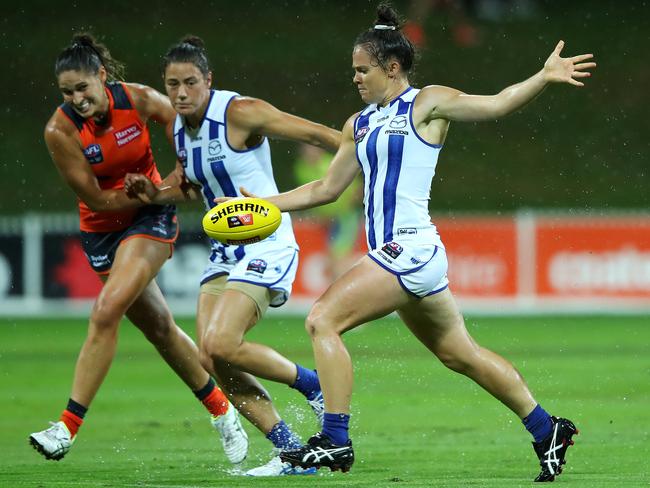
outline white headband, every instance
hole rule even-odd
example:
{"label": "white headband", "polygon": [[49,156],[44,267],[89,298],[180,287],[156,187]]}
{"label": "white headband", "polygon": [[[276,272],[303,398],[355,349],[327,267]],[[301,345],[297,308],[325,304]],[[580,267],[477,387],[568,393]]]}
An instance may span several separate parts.
{"label": "white headband", "polygon": [[374,29],[379,30],[395,30],[396,28],[395,26],[385,25],[384,25],[379,24],[374,26]]}

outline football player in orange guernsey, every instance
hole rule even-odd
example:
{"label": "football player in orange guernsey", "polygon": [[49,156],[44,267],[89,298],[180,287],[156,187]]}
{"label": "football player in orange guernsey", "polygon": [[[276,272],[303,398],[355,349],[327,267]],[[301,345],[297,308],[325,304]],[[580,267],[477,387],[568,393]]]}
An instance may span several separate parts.
{"label": "football player in orange guernsey", "polygon": [[220,434],[227,457],[233,463],[241,462],[246,457],[248,442],[236,411],[200,363],[196,345],[176,324],[154,279],[161,267],[170,256],[178,233],[178,227],[174,206],[144,205],[138,200],[127,197],[123,189],[126,172],[142,172],[158,184],[162,181],[152,155],[147,123],[150,119],[168,127],[176,114],[167,97],[146,86],[119,82],[123,66],[112,58],[108,50],[87,34],[74,35],[71,44],[60,53],[55,64],[55,74],[64,103],[56,109],[45,128],[45,140],[50,154],[63,179],[78,196],[82,245],[91,267],[99,274],[104,284],[90,315],[88,333],[77,361],[70,398],[58,421],[45,430],[31,434],[30,443],[47,459],[60,460],[70,450],[89,407],[108,371],[115,354],[120,320],[125,316],[142,331],[163,358],[203,403],[212,416],[213,424]]}

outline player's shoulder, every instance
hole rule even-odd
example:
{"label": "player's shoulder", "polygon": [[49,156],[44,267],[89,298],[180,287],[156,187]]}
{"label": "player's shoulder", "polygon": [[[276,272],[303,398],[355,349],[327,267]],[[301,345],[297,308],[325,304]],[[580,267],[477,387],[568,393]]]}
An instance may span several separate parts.
{"label": "player's shoulder", "polygon": [[344,124],[342,132],[346,133],[347,132],[352,133],[353,130],[357,119],[361,115],[363,111],[358,111],[350,116],[346,121]]}
{"label": "player's shoulder", "polygon": [[44,135],[47,142],[64,140],[70,138],[74,138],[78,131],[74,121],[70,119],[70,117],[64,113],[63,109],[60,107],[56,109],[47,122],[44,129]]}
{"label": "player's shoulder", "polygon": [[231,97],[233,98],[229,101],[228,108],[228,116],[234,116],[249,115],[270,105],[269,103],[261,99],[249,96],[236,94]]}
{"label": "player's shoulder", "polygon": [[161,94],[154,89],[146,85],[132,82],[123,82],[122,85],[137,108],[144,106],[160,96]]}
{"label": "player's shoulder", "polygon": [[415,100],[416,106],[420,106],[425,105],[431,108],[438,106],[441,103],[462,93],[461,91],[453,88],[441,85],[429,85],[420,89]]}
{"label": "player's shoulder", "polygon": [[145,119],[152,117],[158,119],[162,118],[166,122],[174,118],[175,113],[167,96],[161,93],[155,89],[147,85],[133,82],[125,82],[122,84],[130,97],[137,112]]}

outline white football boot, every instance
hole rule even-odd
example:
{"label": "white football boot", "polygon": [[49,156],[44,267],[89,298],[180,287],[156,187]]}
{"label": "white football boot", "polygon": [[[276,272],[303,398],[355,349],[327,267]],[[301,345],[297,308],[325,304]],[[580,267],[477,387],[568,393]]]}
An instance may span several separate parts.
{"label": "white football boot", "polygon": [[316,468],[302,468],[298,466],[293,467],[287,462],[283,462],[277,454],[267,463],[259,467],[248,470],[245,474],[246,476],[259,477],[267,477],[291,475],[312,475],[317,473]]}
{"label": "white football boot", "polygon": [[321,390],[316,397],[311,400],[306,400],[314,412],[317,418],[320,428],[324,427],[323,426],[325,409],[324,404],[324,399]]}
{"label": "white football boot", "polygon": [[220,435],[222,445],[227,458],[233,464],[239,464],[246,458],[248,449],[248,437],[241,424],[238,412],[234,406],[229,401],[227,412],[219,417],[212,417],[211,421],[214,427]]}
{"label": "white football boot", "polygon": [[61,460],[69,450],[74,442],[75,438],[72,438],[70,432],[64,422],[59,421],[57,422],[50,422],[51,426],[47,429],[39,432],[33,433],[29,436],[30,444],[41,454],[48,460]]}

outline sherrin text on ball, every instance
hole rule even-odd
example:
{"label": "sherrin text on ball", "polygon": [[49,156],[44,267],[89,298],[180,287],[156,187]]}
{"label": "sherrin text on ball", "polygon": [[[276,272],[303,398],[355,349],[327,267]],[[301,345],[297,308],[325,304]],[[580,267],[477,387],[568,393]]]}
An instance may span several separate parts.
{"label": "sherrin text on ball", "polygon": [[261,241],[271,235],[279,227],[282,218],[280,210],[274,205],[267,201],[260,198],[236,198],[222,203],[209,210],[205,215],[202,222],[205,233],[210,237],[225,244],[238,245],[250,244]]}

